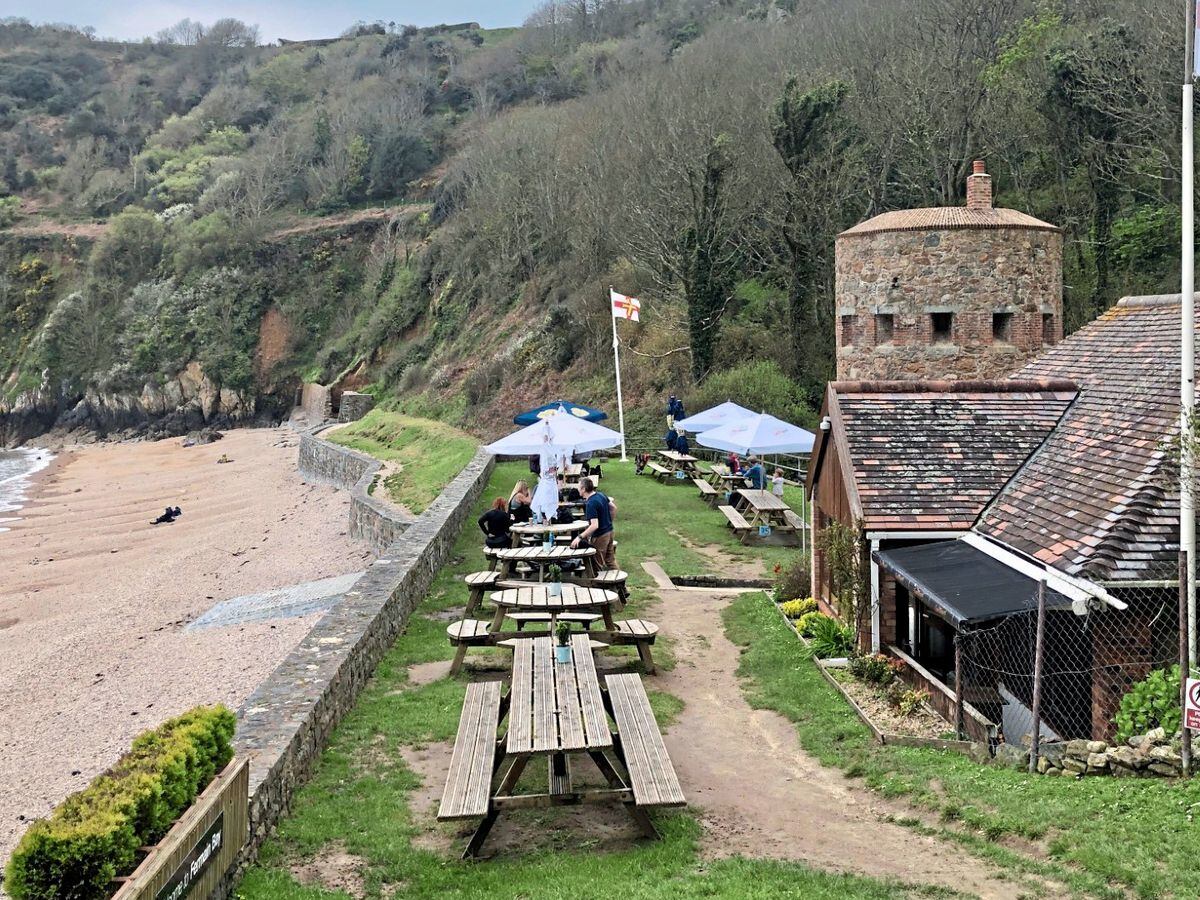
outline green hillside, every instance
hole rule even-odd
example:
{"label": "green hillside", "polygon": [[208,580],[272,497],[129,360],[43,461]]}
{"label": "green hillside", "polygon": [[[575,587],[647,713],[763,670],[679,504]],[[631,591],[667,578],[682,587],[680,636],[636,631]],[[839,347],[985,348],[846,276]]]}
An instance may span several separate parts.
{"label": "green hillside", "polygon": [[304,378],[369,390],[401,407],[491,434],[519,407],[554,394],[612,406],[608,285],[643,298],[642,325],[624,326],[631,431],[650,437],[666,391],[700,400],[731,395],[805,419],[832,369],[832,240],[840,230],[884,209],[959,203],[972,158],[986,157],[1000,204],[1025,210],[1065,228],[1066,324],[1075,328],[1125,292],[1171,290],[1178,267],[1178,83],[1183,34],[1177,3],[897,0],[586,0],[545,5],[521,29],[357,25],[337,40],[264,46],[255,31],[233,20],[178,27],[141,43],[109,43],[81,30],[0,20],[0,443],[26,439],[56,424],[109,432],[177,433],[201,422],[278,417]]}

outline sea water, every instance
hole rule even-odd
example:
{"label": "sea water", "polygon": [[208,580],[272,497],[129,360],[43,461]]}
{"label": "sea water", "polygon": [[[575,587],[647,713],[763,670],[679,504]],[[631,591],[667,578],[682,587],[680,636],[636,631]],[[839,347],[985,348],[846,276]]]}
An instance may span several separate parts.
{"label": "sea water", "polygon": [[32,449],[0,450],[0,532],[7,530],[6,525],[17,518],[14,514],[25,503],[30,486],[30,476],[49,465],[54,456],[47,450]]}

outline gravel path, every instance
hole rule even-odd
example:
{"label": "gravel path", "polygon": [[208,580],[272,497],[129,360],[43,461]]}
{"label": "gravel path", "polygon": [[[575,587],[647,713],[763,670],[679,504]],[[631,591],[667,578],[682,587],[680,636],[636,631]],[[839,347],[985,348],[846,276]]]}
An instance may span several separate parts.
{"label": "gravel path", "polygon": [[[0,862],[5,860],[29,819],[45,815],[59,800],[113,763],[137,733],[200,702],[239,705],[302,637],[320,614],[185,631],[185,626],[220,601],[361,570],[370,558],[364,546],[346,537],[348,496],[331,488],[304,485],[295,470],[296,436],[288,429],[235,430],[214,444],[183,449],[179,441],[91,446],[70,453],[43,474],[20,521],[0,537]],[[153,526],[148,523],[168,504],[181,506],[184,514],[175,523]],[[234,459],[229,465],[215,464],[223,453]]]}

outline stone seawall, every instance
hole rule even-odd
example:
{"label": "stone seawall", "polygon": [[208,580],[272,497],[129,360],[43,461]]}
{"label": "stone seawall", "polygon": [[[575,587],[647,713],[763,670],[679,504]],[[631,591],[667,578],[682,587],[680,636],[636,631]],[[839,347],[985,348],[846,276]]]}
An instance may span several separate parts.
{"label": "stone seawall", "polygon": [[369,492],[374,476],[382,466],[378,460],[348,448],[334,444],[319,437],[318,432],[328,426],[319,426],[301,433],[298,467],[301,477],[307,481],[332,485],[351,493],[351,504],[349,516],[349,533],[352,538],[365,540],[376,555],[380,555],[399,538],[414,520],[400,511],[376,500]]}
{"label": "stone seawall", "polygon": [[[237,754],[251,756],[250,838],[239,864],[239,872],[253,861],[260,846],[289,808],[295,790],[307,779],[312,767],[338,723],[353,706],[358,695],[428,589],[436,573],[446,561],[462,527],[488,482],[495,461],[481,449],[463,471],[375,562],[340,603],[324,617],[239,710],[235,742]],[[226,897],[237,880],[233,874],[217,897]],[[354,465],[344,460],[347,472]]]}

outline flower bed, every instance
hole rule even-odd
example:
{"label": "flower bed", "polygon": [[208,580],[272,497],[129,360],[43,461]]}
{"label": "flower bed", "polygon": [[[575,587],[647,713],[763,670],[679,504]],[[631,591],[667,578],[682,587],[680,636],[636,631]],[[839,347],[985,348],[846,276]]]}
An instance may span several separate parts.
{"label": "flower bed", "polygon": [[922,703],[906,715],[891,704],[884,689],[858,680],[845,667],[822,666],[826,674],[830,676],[884,737],[899,736],[923,738],[933,740],[954,739],[953,729],[942,718]]}

